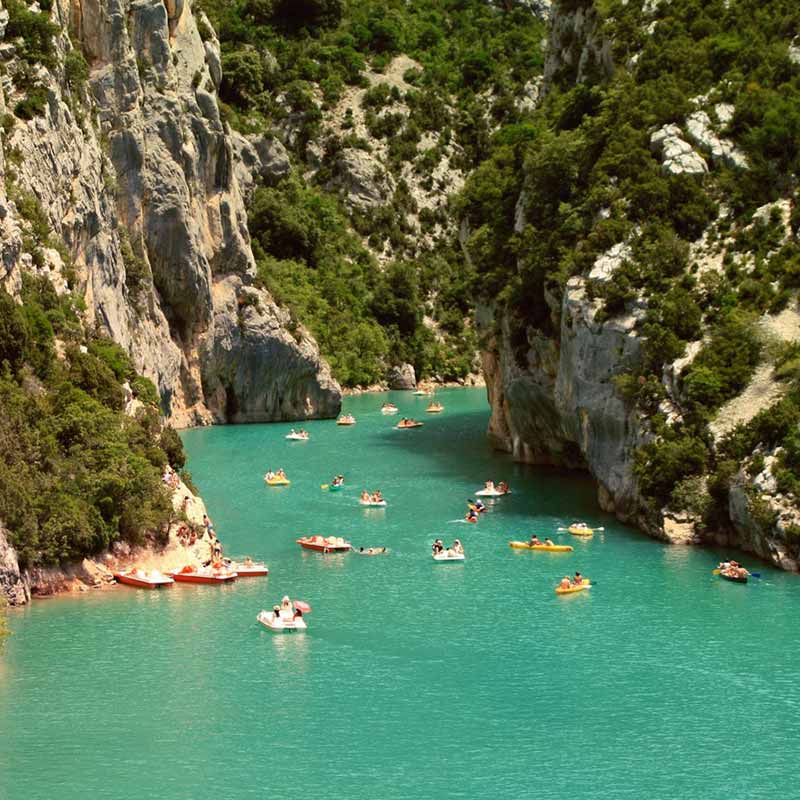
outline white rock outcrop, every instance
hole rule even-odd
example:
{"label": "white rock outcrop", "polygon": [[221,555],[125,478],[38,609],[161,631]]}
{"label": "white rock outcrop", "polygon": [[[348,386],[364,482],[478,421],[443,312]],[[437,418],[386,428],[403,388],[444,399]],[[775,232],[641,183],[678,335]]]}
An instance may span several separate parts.
{"label": "white rock outcrop", "polygon": [[660,157],[663,171],[667,174],[675,175],[680,174],[701,175],[708,172],[708,165],[704,158],[694,150],[690,144],[682,138],[682,131],[677,125],[672,124],[664,126],[652,134],[650,141],[651,150]]}
{"label": "white rock outcrop", "polygon": [[[688,138],[696,145],[709,153],[712,162],[724,164],[739,169],[747,169],[748,163],[746,156],[735,145],[731,140],[718,136],[714,130],[712,121],[706,111],[697,111],[688,116],[686,120],[686,130]],[[724,108],[721,115],[728,119],[732,118],[732,112]]]}

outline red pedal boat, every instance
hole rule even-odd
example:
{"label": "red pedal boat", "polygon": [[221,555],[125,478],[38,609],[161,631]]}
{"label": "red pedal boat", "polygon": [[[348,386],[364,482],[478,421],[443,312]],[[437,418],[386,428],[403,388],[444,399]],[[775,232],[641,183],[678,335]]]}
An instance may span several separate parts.
{"label": "red pedal boat", "polygon": [[128,585],[146,589],[154,589],[163,586],[171,586],[174,582],[173,578],[166,576],[156,569],[149,573],[137,568],[130,568],[130,569],[114,573],[114,577],[117,582]]}
{"label": "red pedal boat", "polygon": [[187,566],[178,571],[172,573],[172,578],[177,582],[208,584],[218,584],[232,581],[237,578],[237,572],[232,571],[222,568],[198,568]]}
{"label": "red pedal boat", "polygon": [[237,576],[241,578],[246,577],[250,577],[267,576],[269,572],[267,565],[259,562],[231,562],[230,569],[236,572]]}
{"label": "red pedal boat", "polygon": [[351,543],[346,541],[340,537],[324,537],[317,535],[309,537],[303,537],[296,540],[303,548],[325,553],[340,552],[346,552],[352,549]]}

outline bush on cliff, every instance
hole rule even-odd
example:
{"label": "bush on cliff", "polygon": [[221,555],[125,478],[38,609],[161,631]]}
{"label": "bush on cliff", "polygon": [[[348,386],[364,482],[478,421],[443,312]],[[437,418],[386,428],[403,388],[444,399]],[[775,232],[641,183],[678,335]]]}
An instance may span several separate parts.
{"label": "bush on cliff", "polygon": [[[161,538],[172,515],[171,501],[161,481],[161,470],[168,459],[178,468],[186,461],[179,437],[169,428],[162,430],[157,411],[151,407],[132,419],[121,412],[124,399],[122,381],[138,379],[125,352],[107,339],[84,338],[79,327],[67,322],[75,316],[69,298],[57,296],[47,280],[26,278],[25,305],[20,307],[5,291],[0,291],[0,514],[24,567],[74,560],[97,552],[119,539],[138,544],[149,533]],[[56,356],[54,326],[69,337],[63,360]]]}

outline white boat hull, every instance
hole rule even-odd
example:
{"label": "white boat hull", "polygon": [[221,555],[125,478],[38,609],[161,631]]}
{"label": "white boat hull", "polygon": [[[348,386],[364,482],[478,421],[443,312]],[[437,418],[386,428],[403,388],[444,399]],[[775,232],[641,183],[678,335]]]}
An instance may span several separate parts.
{"label": "white boat hull", "polygon": [[284,619],[280,616],[276,616],[273,612],[269,612],[262,610],[257,617],[258,622],[271,631],[281,633],[286,632],[303,631],[307,630],[307,625],[304,618],[300,617],[292,619]]}
{"label": "white boat hull", "polygon": [[369,501],[364,501],[360,500],[359,502],[361,506],[366,507],[374,507],[378,508],[378,507],[382,508],[388,506],[386,501],[375,502]]}
{"label": "white boat hull", "polygon": [[432,556],[434,561],[441,562],[462,562],[466,559],[464,554],[451,554],[441,553],[439,554],[435,554]]}
{"label": "white boat hull", "polygon": [[484,497],[501,497],[511,493],[509,492],[511,491],[501,492],[495,489],[483,489],[475,492],[475,496]]}

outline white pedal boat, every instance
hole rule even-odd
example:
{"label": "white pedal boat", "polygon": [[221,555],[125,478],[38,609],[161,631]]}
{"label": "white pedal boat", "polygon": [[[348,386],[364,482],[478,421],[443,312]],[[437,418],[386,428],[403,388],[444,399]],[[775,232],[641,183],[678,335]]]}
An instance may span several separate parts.
{"label": "white pedal boat", "polygon": [[511,493],[510,490],[503,492],[496,489],[488,489],[484,488],[475,492],[475,496],[484,497],[501,497]]}
{"label": "white pedal boat", "polygon": [[285,436],[286,440],[303,441],[308,441],[310,437],[308,434],[302,434],[295,432],[294,433],[290,433]]}
{"label": "white pedal boat", "polygon": [[432,555],[433,560],[440,562],[454,562],[458,561],[463,562],[465,559],[465,554],[461,553],[451,553],[444,552]]}
{"label": "white pedal boat", "polygon": [[388,502],[384,500],[378,501],[371,501],[359,500],[359,504],[364,507],[386,507]]}
{"label": "white pedal boat", "polygon": [[292,618],[284,619],[281,615],[277,615],[273,612],[262,610],[257,617],[257,621],[265,627],[274,632],[282,632],[303,631],[307,630],[307,625],[303,617]]}

